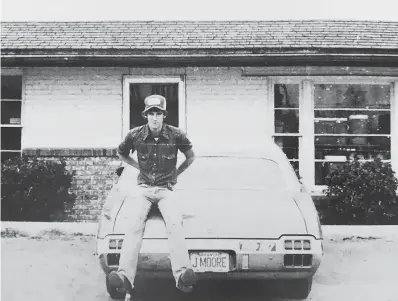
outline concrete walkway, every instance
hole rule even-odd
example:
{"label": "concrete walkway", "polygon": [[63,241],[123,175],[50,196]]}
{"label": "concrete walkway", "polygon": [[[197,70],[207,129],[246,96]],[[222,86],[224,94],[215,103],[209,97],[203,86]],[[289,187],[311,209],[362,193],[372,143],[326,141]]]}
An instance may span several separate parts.
{"label": "concrete walkway", "polygon": [[[70,234],[80,233],[84,235],[96,235],[97,227],[97,223],[93,222],[88,222],[84,223],[80,222],[77,223],[73,222],[1,222],[1,230],[3,231],[7,228],[26,233],[30,236],[38,235],[40,233],[44,231],[56,230]],[[398,239],[398,225],[366,226],[356,226],[324,225],[322,228],[324,237],[331,238],[353,237],[370,238],[368,237],[391,239]]]}

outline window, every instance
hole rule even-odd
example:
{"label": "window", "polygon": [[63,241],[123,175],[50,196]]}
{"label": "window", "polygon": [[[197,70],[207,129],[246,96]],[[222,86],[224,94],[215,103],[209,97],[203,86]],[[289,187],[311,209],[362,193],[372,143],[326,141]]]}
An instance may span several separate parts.
{"label": "window", "polygon": [[294,169],[298,172],[299,168],[299,84],[275,84],[274,87],[274,131],[275,132],[274,139],[277,144],[283,149]]}
{"label": "window", "polygon": [[157,84],[155,83],[131,83],[130,86],[130,129],[147,123],[141,114],[145,107],[144,100],[147,96],[154,94],[161,95],[165,97],[167,102],[167,107],[168,115],[166,119],[168,124],[178,127],[178,84],[172,83]]}
{"label": "window", "polygon": [[167,124],[179,127],[186,131],[186,124],[184,83],[181,77],[152,77],[126,76],[124,78],[123,107],[123,136],[125,136],[130,129],[147,123],[141,114],[145,107],[144,100],[148,95],[155,94],[161,95],[166,98],[168,115],[166,119]]}
{"label": "window", "polygon": [[364,79],[353,80],[349,78],[330,79],[325,77],[321,79],[315,77],[311,79],[275,79],[270,86],[272,90],[272,100],[274,116],[274,127],[273,136],[276,143],[282,148],[292,165],[304,179],[306,184],[314,191],[320,191],[324,188],[326,175],[340,164],[349,160],[357,159],[364,161],[380,158],[385,162],[391,162],[394,167],[398,158],[394,158],[394,153],[398,153],[396,132],[393,125],[398,125],[398,104],[394,104],[397,98],[394,90],[398,85],[395,81],[381,79],[372,81]]}
{"label": "window", "polygon": [[21,132],[22,128],[21,121],[22,91],[22,76],[16,76],[2,75],[1,78],[1,161],[3,162],[8,159],[17,156],[21,155]]}
{"label": "window", "polygon": [[330,170],[350,159],[371,160],[375,158],[390,161],[391,157],[390,126],[390,85],[345,84],[314,84],[314,122],[315,134],[314,138],[315,150],[315,185],[324,185],[326,176]]}

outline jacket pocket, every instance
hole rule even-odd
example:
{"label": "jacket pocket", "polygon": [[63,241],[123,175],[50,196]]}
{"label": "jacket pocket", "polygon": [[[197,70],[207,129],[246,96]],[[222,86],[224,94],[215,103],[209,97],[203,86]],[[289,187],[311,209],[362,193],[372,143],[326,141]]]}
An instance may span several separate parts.
{"label": "jacket pocket", "polygon": [[137,155],[138,161],[140,168],[147,169],[148,169],[149,165],[149,155],[144,153],[138,153]]}
{"label": "jacket pocket", "polygon": [[162,156],[163,162],[163,166],[165,170],[172,170],[176,165],[176,155],[174,154],[165,154],[163,155]]}

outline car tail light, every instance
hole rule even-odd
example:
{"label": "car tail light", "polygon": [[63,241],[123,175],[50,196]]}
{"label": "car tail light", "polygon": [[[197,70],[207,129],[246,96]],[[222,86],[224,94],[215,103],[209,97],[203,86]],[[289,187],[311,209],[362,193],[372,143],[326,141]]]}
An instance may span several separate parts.
{"label": "car tail light", "polygon": [[285,240],[284,245],[285,249],[288,250],[292,250],[293,246],[293,244],[291,240]]}
{"label": "car tail light", "polygon": [[112,249],[116,249],[117,247],[117,240],[113,239],[110,239],[109,242],[109,248]]}
{"label": "car tail light", "polygon": [[303,243],[303,249],[306,250],[310,250],[311,248],[311,244],[309,240],[304,240]]}
{"label": "car tail light", "polygon": [[284,266],[287,267],[311,267],[312,263],[312,255],[310,254],[286,254],[284,257]]}
{"label": "car tail light", "polygon": [[294,243],[294,249],[297,250],[301,250],[302,248],[302,241],[300,240],[295,240]]}
{"label": "car tail light", "polygon": [[123,239],[110,239],[109,242],[109,249],[121,249],[123,244]]}
{"label": "car tail light", "polygon": [[309,240],[301,240],[295,239],[297,240],[285,240],[284,242],[284,246],[285,250],[311,250],[311,241]]}

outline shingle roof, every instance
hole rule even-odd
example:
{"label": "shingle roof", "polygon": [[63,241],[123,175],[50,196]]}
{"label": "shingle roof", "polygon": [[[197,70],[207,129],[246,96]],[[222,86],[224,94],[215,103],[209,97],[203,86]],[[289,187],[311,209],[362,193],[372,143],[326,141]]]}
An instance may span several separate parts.
{"label": "shingle roof", "polygon": [[1,44],[2,50],[27,50],[94,49],[129,49],[134,50],[161,49],[243,49],[260,48],[264,49],[281,48],[334,48],[398,50],[398,22],[354,21],[135,21],[131,22],[1,22]]}

